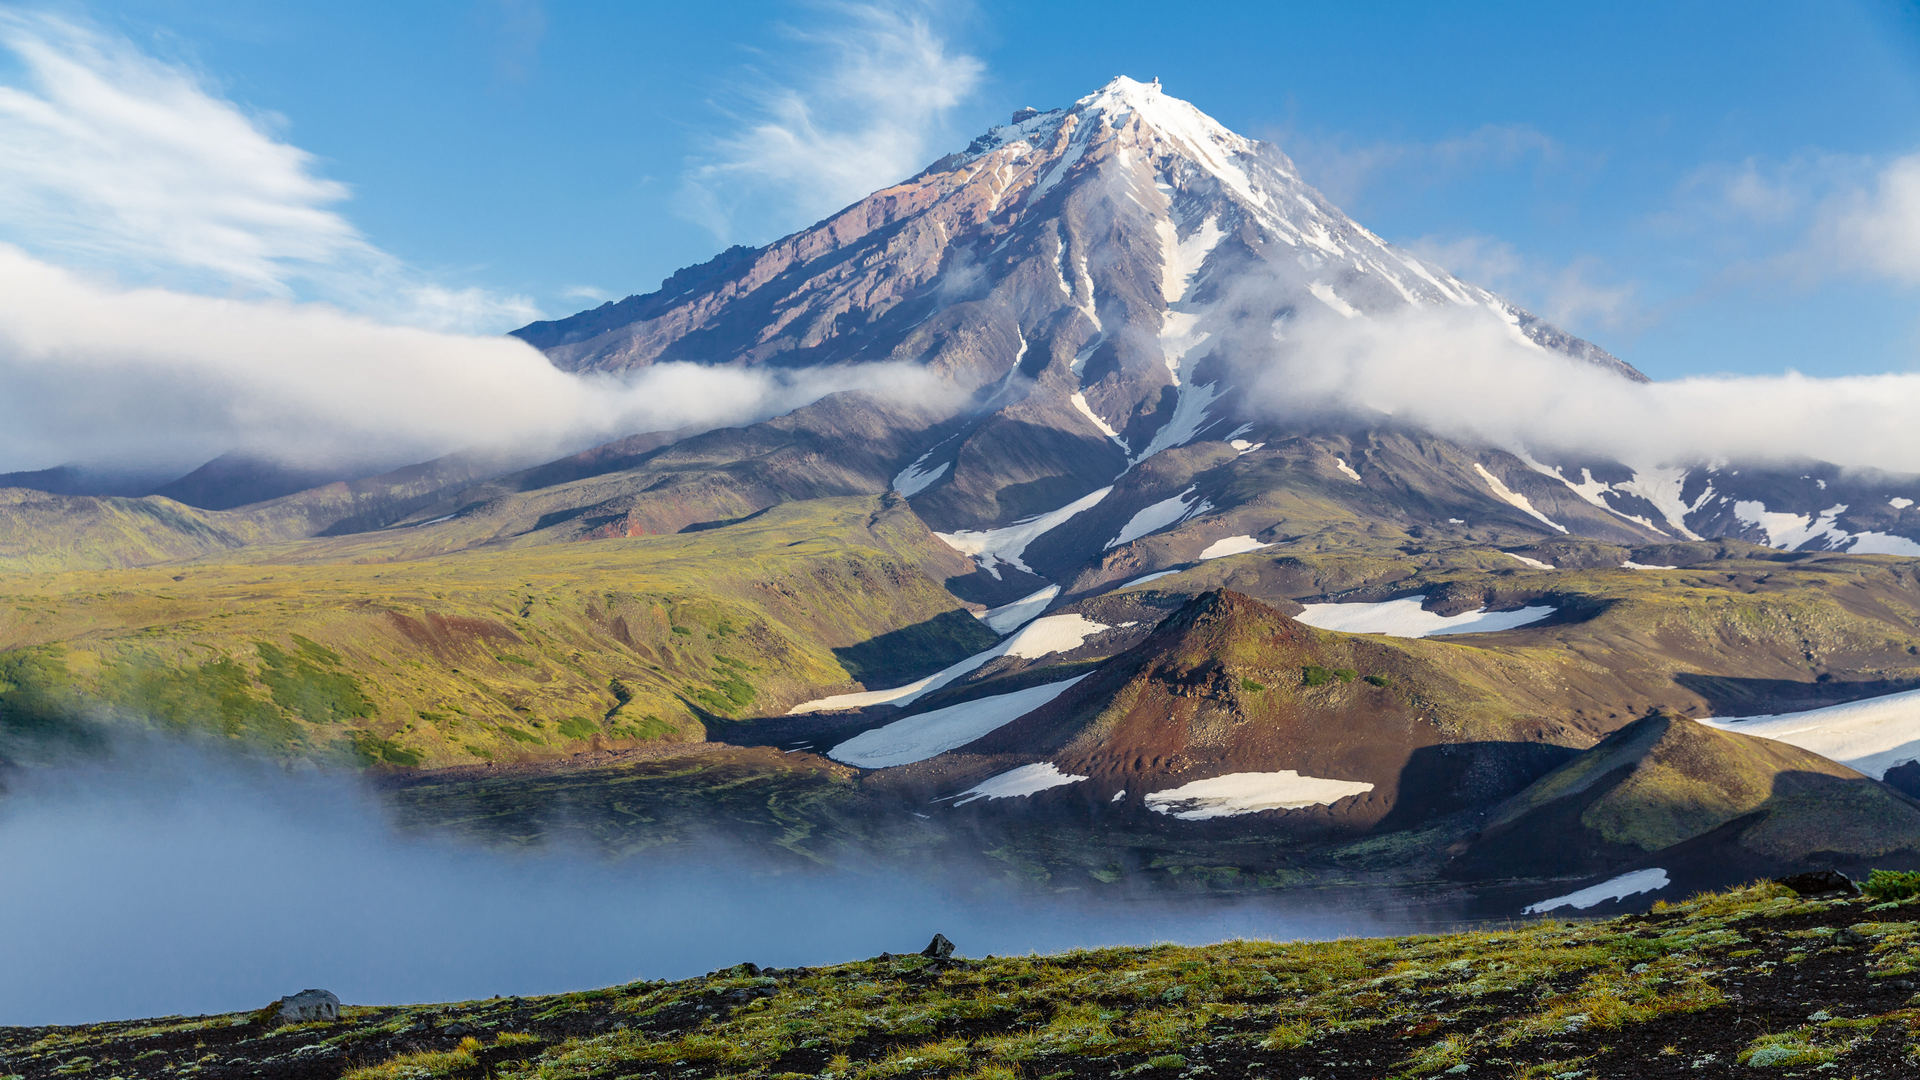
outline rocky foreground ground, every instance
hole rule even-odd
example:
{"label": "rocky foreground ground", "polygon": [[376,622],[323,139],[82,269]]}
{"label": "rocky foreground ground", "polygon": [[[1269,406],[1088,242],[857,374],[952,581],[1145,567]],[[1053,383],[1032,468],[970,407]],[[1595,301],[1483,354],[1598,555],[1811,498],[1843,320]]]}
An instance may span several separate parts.
{"label": "rocky foreground ground", "polygon": [[831,967],[764,971],[748,963],[689,981],[645,982],[574,994],[409,1007],[344,1007],[336,1021],[282,1022],[275,1011],[65,1027],[0,1029],[0,1078],[145,1077],[425,1078],[430,1077],[995,1077],[1193,1077],[1358,1078],[1440,1076],[1546,1078],[1774,1076],[1907,1077],[1920,1071],[1920,878],[1881,874],[1863,895],[1804,893],[1776,882],[1708,895],[1605,922],[1545,921],[1479,932],[1386,939],[1111,949],[1038,957],[887,956]]}

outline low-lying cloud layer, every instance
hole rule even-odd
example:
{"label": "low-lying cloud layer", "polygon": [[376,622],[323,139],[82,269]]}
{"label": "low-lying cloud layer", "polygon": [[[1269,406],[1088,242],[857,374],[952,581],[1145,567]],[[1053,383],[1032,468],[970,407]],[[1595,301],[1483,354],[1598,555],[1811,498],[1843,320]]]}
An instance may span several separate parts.
{"label": "low-lying cloud layer", "polygon": [[541,353],[516,339],[462,335],[387,325],[325,305],[215,298],[154,288],[128,290],[104,286],[0,244],[0,467],[0,472],[66,463],[191,466],[233,449],[291,462],[402,463],[466,448],[555,452],[633,432],[741,423],[777,414],[843,389],[919,396],[934,392],[930,377],[910,366],[883,364],[778,373],[680,364],[655,365],[631,377],[582,377],[556,370]]}
{"label": "low-lying cloud layer", "polygon": [[1639,384],[1522,342],[1515,331],[1483,308],[1421,308],[1364,318],[1344,318],[1308,297],[1276,332],[1263,319],[1257,331],[1267,342],[1241,351],[1255,360],[1247,374],[1257,401],[1278,418],[1332,412],[1364,418],[1385,416],[1450,437],[1514,448],[1597,456],[1638,466],[1715,462],[1785,463],[1820,460],[1846,467],[1920,472],[1920,373],[1818,378],[1790,372],[1779,376],[1712,376]]}
{"label": "low-lying cloud layer", "polygon": [[395,832],[375,798],[344,776],[297,774],[159,745],[141,745],[110,762],[16,774],[0,804],[0,852],[6,852],[6,889],[0,889],[0,1024],[32,1024],[248,1009],[311,985],[332,990],[349,1003],[435,1001],[580,989],[647,978],[684,977],[745,961],[782,966],[829,963],[918,949],[941,930],[970,955],[1021,953],[1100,944],[1255,937],[1320,937],[1382,929],[1362,914],[1290,914],[1276,904],[1236,905],[1050,898],[983,886],[992,876],[972,867],[781,873],[717,840],[696,859],[644,855],[615,862],[563,851],[507,852]]}

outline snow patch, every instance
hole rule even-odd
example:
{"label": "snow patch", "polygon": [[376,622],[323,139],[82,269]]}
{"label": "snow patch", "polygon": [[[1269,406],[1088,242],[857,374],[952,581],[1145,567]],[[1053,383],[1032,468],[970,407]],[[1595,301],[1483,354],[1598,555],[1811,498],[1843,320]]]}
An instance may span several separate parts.
{"label": "snow patch", "polygon": [[1568,532],[1567,528],[1555,522],[1535,508],[1527,497],[1512,490],[1497,477],[1476,461],[1473,467],[1497,497],[1525,513],[1563,534]]}
{"label": "snow patch", "polygon": [[996,775],[955,796],[953,805],[957,807],[981,799],[991,800],[1029,796],[1038,792],[1087,780],[1089,777],[1062,773],[1052,762],[1043,762],[1019,767]]}
{"label": "snow patch", "polygon": [[1026,627],[1003,644],[1004,654],[1022,659],[1038,659],[1054,653],[1071,651],[1084,643],[1086,639],[1111,627],[1089,619],[1077,613],[1069,613],[1039,619]]}
{"label": "snow patch", "polygon": [[862,768],[875,769],[919,762],[971,742],[1051,702],[1086,676],[968,701],[896,720],[848,739],[827,752],[831,759]]}
{"label": "snow patch", "polygon": [[1852,542],[1845,550],[1850,554],[1884,554],[1920,557],[1920,544],[1909,538],[1878,532],[1864,532],[1855,535]]}
{"label": "snow patch", "polygon": [[1356,483],[1361,483],[1362,479],[1359,473],[1354,469],[1342,457],[1335,457],[1334,462],[1337,469]]}
{"label": "snow patch", "polygon": [[1199,560],[1206,561],[1263,549],[1273,545],[1259,542],[1249,535],[1241,535],[1223,538],[1212,543],[1200,553]]}
{"label": "snow patch", "polygon": [[1546,562],[1512,552],[1503,552],[1507,555],[1525,565],[1532,568],[1546,570],[1555,570],[1555,566]]}
{"label": "snow patch", "polygon": [[1032,572],[1022,559],[1025,549],[1032,541],[1076,515],[1098,504],[1113,488],[1109,485],[1055,510],[1021,520],[1001,528],[977,531],[963,530],[952,533],[934,533],[957,552],[973,557],[979,567],[999,579],[998,566],[1003,563],[1024,572]]}
{"label": "snow patch", "polygon": [[1293,809],[1316,805],[1329,805],[1341,799],[1371,791],[1375,787],[1372,783],[1305,776],[1291,769],[1275,772],[1229,774],[1188,783],[1179,787],[1147,794],[1143,802],[1150,810],[1184,820],[1203,820],[1277,809]]}
{"label": "snow patch", "polygon": [[1914,505],[1914,500],[1903,497],[1893,497],[1888,499],[1888,504],[1893,508],[1897,510],[1902,510]]}
{"label": "snow patch", "polygon": [[1691,504],[1685,502],[1681,493],[1690,471],[1681,467],[1635,469],[1631,479],[1613,484],[1613,489],[1621,493],[1638,496],[1654,506],[1673,529],[1689,540],[1700,540],[1700,536],[1688,528],[1685,522],[1686,516],[1701,507],[1714,494],[1711,485],[1707,485]]}
{"label": "snow patch", "polygon": [[1662,571],[1677,570],[1679,566],[1669,565],[1644,564],[1628,560],[1619,565],[1625,569]]}
{"label": "snow patch", "polygon": [[1131,580],[1120,586],[1122,589],[1153,581],[1182,572],[1182,569],[1171,569],[1150,573]]}
{"label": "snow patch", "polygon": [[1490,611],[1486,609],[1449,616],[1443,616],[1424,609],[1425,595],[1372,603],[1325,603],[1304,605],[1304,612],[1294,617],[1300,622],[1322,629],[1350,633],[1374,633],[1397,637],[1418,638],[1443,635],[1497,632],[1538,622],[1554,614],[1557,609],[1551,606],[1533,605],[1510,611]]}
{"label": "snow patch", "polygon": [[1535,903],[1524,909],[1524,914],[1540,914],[1564,907],[1585,910],[1607,901],[1618,900],[1641,893],[1658,891],[1671,884],[1667,872],[1660,868],[1650,868],[1626,873],[1576,892]]}
{"label": "snow patch", "polygon": [[1816,516],[1783,512],[1769,512],[1763,503],[1753,500],[1738,500],[1733,505],[1734,515],[1743,522],[1759,528],[1766,533],[1768,546],[1785,550],[1798,550],[1817,539],[1826,539],[1830,548],[1849,538],[1849,534],[1835,525],[1836,517],[1848,509],[1847,504],[1836,504]]}
{"label": "snow patch", "polygon": [[1836,761],[1881,780],[1888,769],[1908,761],[1920,760],[1920,690],[1912,690],[1799,712],[1738,718],[1711,718],[1700,721],[1711,727],[1780,741]]}
{"label": "snow patch", "polygon": [[951,462],[943,462],[930,469],[924,468],[924,464],[934,451],[929,450],[899,473],[892,481],[892,489],[906,497],[911,497],[926,489],[943,476],[950,466]]}

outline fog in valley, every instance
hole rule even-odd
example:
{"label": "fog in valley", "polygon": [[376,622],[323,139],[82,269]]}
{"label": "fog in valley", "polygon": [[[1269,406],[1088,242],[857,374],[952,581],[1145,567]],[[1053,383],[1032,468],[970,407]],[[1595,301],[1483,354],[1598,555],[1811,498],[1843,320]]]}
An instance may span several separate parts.
{"label": "fog in valley", "polygon": [[0,1025],[22,1025],[251,1009],[306,987],[328,988],[352,1005],[535,994],[702,973],[745,961],[774,966],[824,964],[921,949],[936,930],[954,939],[963,955],[1010,954],[1104,944],[1340,936],[1389,928],[1353,910],[1288,909],[1278,902],[1095,898],[1074,891],[1044,895],[981,887],[990,874],[978,867],[925,865],[783,874],[720,841],[700,856],[642,856],[615,862],[566,850],[505,851],[405,833],[392,826],[377,796],[352,776],[285,769],[220,753],[140,742],[88,762],[10,772],[0,802]]}

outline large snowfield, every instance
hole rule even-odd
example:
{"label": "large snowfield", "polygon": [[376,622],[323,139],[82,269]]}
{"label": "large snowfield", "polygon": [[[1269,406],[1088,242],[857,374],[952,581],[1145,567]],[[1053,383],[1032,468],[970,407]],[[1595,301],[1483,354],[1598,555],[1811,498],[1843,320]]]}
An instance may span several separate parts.
{"label": "large snowfield", "polygon": [[919,762],[964,745],[1047,704],[1086,676],[1082,676],[1003,694],[989,696],[903,718],[856,735],[828,751],[829,758],[862,768],[876,769]]}
{"label": "large snowfield", "polygon": [[1711,718],[1700,721],[1718,729],[1777,740],[1842,763],[1879,780],[1891,767],[1920,759],[1920,689],[1799,712],[1738,718]]}
{"label": "large snowfield", "polygon": [[[969,657],[927,677],[898,687],[836,695],[801,703],[790,709],[788,715],[869,707],[884,704],[903,707],[1004,655],[1025,659],[1035,659],[1076,648],[1089,637],[1110,628],[1074,613],[1037,619],[994,647]],[[1036,594],[1016,603],[1032,602],[1040,594]]]}
{"label": "large snowfield", "polygon": [[1192,782],[1176,788],[1150,793],[1143,800],[1149,809],[1184,820],[1203,820],[1275,809],[1290,809],[1327,804],[1374,789],[1372,783],[1305,776],[1293,770],[1263,773],[1235,773]]}
{"label": "large snowfield", "polygon": [[1546,619],[1558,610],[1551,606],[1533,605],[1510,611],[1489,611],[1485,609],[1445,617],[1422,608],[1427,597],[1422,595],[1372,603],[1335,603],[1307,604],[1296,619],[1316,628],[1349,633],[1373,633],[1406,638],[1420,638],[1443,635],[1496,632],[1520,627]]}

